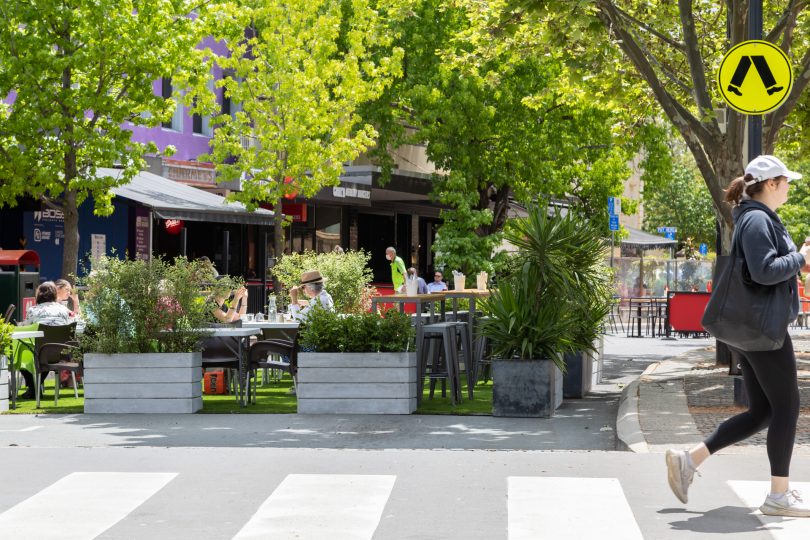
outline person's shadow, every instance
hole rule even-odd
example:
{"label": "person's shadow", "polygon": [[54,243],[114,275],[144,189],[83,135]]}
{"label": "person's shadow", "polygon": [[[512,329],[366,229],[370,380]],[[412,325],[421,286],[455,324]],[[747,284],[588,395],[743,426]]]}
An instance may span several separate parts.
{"label": "person's shadow", "polygon": [[689,511],[681,508],[667,508],[659,510],[657,514],[687,514],[692,516],[684,520],[669,522],[671,529],[705,533],[719,533],[723,534],[742,533],[758,531],[773,530],[774,526],[767,530],[765,526],[757,517],[751,508],[734,506],[724,506],[704,512]]}

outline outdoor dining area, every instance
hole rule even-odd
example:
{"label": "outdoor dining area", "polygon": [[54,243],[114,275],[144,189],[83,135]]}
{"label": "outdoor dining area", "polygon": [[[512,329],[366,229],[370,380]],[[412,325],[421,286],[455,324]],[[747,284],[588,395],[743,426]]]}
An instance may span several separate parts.
{"label": "outdoor dining area", "polygon": [[[238,314],[234,320],[220,321],[185,305],[183,283],[200,268],[189,261],[167,265],[158,285],[163,289],[156,300],[157,314],[149,330],[157,338],[142,351],[135,351],[123,334],[140,335],[139,314],[144,307],[117,286],[134,275],[128,261],[108,261],[107,276],[103,272],[83,281],[75,296],[84,311],[66,324],[31,323],[30,314],[36,303],[27,305],[25,311],[9,304],[3,320],[30,323],[10,327],[7,369],[9,408],[11,412],[158,412],[201,412],[205,413],[262,412],[290,413],[300,409],[298,401],[312,391],[299,384],[298,359],[302,348],[299,330],[305,321],[291,303],[281,310],[282,299],[271,295],[263,312],[249,313],[231,296],[232,307],[222,305],[221,312]],[[420,408],[423,400],[431,403],[423,409],[434,412],[487,411],[491,404],[486,386],[487,375],[486,340],[474,330],[482,315],[475,302],[490,295],[487,289],[460,289],[428,294],[371,296],[367,311],[385,319],[387,310],[405,315],[411,330],[406,347],[416,352],[418,385],[411,381],[409,399]],[[179,349],[197,339],[200,352],[180,354],[177,362],[160,353],[177,344]],[[180,331],[181,321],[173,312],[185,312],[195,324]],[[106,341],[100,337],[106,323],[111,326],[113,338]],[[219,296],[217,303],[223,302],[221,293],[205,290],[206,297]],[[239,284],[225,281],[218,288],[223,291]],[[476,400],[476,386],[481,380],[484,393]],[[184,264],[186,268],[176,277],[171,274]],[[356,315],[339,312],[338,317],[350,318]]]}

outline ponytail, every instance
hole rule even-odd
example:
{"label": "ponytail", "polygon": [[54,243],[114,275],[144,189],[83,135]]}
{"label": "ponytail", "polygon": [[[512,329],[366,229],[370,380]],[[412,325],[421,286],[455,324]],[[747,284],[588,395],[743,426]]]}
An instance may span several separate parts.
{"label": "ponytail", "polygon": [[[736,178],[730,182],[729,186],[725,191],[725,195],[724,200],[732,206],[737,206],[743,198],[744,194],[751,198],[764,189],[765,182],[761,181],[757,181],[750,185],[746,186],[746,183],[756,180],[751,174],[746,174],[745,176]],[[773,180],[782,181],[781,176]]]}
{"label": "ponytail", "polygon": [[724,200],[731,205],[734,206],[738,205],[743,195],[745,188],[746,178],[752,175],[749,174],[744,177],[738,177],[731,181],[728,187],[725,191],[725,195]]}

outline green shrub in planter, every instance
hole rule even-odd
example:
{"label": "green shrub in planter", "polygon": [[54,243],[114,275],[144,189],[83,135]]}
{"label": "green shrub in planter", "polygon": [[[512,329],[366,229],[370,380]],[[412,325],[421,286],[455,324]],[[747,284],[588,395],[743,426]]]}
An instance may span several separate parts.
{"label": "green shrub in planter", "polygon": [[213,320],[214,296],[224,296],[236,283],[229,279],[214,281],[208,263],[178,257],[172,263],[156,258],[150,261],[118,259],[114,257],[105,257],[98,262],[98,269],[80,281],[88,287],[84,302],[87,327],[81,339],[83,351],[107,354],[122,353],[177,353],[199,351],[199,345],[206,332],[202,330]]}
{"label": "green shrub in planter", "polygon": [[589,221],[572,210],[568,214],[550,213],[545,207],[529,207],[526,219],[510,221],[504,238],[518,248],[518,253],[500,268],[504,272],[491,296],[482,302],[491,317],[482,325],[482,332],[490,338],[496,358],[549,358],[564,370],[563,353],[589,351],[610,308],[612,293],[609,270],[604,263],[606,244],[600,233]]}
{"label": "green shrub in planter", "polygon": [[11,349],[12,341],[11,334],[15,329],[15,325],[7,323],[0,316],[0,356],[4,355],[10,358],[11,354],[10,349]]}
{"label": "green shrub in planter", "polygon": [[319,352],[401,352],[414,350],[414,330],[408,315],[394,310],[389,310],[382,315],[375,313],[363,313],[346,315],[315,308],[311,311],[307,320],[299,330],[299,342],[302,348]]}

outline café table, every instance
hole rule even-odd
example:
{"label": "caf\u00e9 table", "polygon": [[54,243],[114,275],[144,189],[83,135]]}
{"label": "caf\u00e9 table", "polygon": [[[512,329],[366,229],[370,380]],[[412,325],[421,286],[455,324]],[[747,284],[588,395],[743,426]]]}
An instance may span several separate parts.
{"label": "caf\u00e9 table", "polygon": [[[14,363],[14,357],[9,360],[10,386],[11,402],[10,407],[15,410],[16,406],[16,397],[17,391],[16,386],[17,380]],[[44,331],[19,331],[17,332],[12,332],[11,336],[12,340],[23,340],[40,338],[44,337]],[[31,344],[27,341],[21,341],[20,343],[31,351],[34,356],[34,361],[36,364],[36,346]]]}
{"label": "caf\u00e9 table", "polygon": [[[659,312],[666,307],[666,297],[651,297],[630,297],[628,301],[629,302],[628,317],[628,337],[645,337],[642,333],[642,320],[647,318],[647,326],[645,334],[650,332],[652,337],[656,337],[656,331],[654,323],[652,328],[650,328],[650,321],[655,322],[659,316]],[[646,317],[642,312],[646,308],[647,312]],[[636,324],[633,324],[633,319],[636,319]]]}
{"label": "caf\u00e9 table", "polygon": [[400,312],[404,312],[405,304],[411,303],[416,304],[415,322],[416,332],[416,339],[415,350],[417,358],[421,358],[420,351],[422,340],[422,328],[423,324],[422,317],[423,306],[429,307],[429,315],[426,320],[427,324],[431,322],[436,318],[435,309],[435,303],[441,301],[443,297],[437,293],[409,295],[405,293],[399,293],[394,295],[378,296],[372,297],[371,302],[371,311],[376,313],[379,304],[386,304],[393,303],[398,304]]}
{"label": "caf\u00e9 table", "polygon": [[257,328],[262,330],[264,335],[264,339],[271,339],[276,337],[268,337],[268,333],[263,331],[265,330],[274,331],[273,334],[277,334],[284,339],[292,340],[297,332],[300,324],[298,320],[284,321],[258,321],[255,320],[251,321],[242,321],[242,328]]}
{"label": "caf\u00e9 table", "polygon": [[[473,362],[478,362],[478,359],[473,357],[473,351],[479,350],[475,337],[474,327],[476,319],[476,300],[490,297],[490,291],[478,289],[451,289],[435,293],[443,297],[440,303],[440,315],[442,320],[446,320],[446,301],[451,300],[453,304],[453,310],[454,318],[458,319],[458,299],[467,299],[469,302],[469,318],[467,328],[472,351],[469,352]],[[471,367],[475,370],[475,365]]]}
{"label": "caf\u00e9 table", "polygon": [[261,334],[261,329],[257,327],[246,327],[215,327],[200,329],[209,337],[222,338],[223,342],[228,348],[239,360],[239,367],[238,371],[239,383],[239,394],[236,398],[242,407],[246,407],[247,403],[246,397],[247,393],[246,390],[248,367],[248,352],[250,344],[250,338]]}

